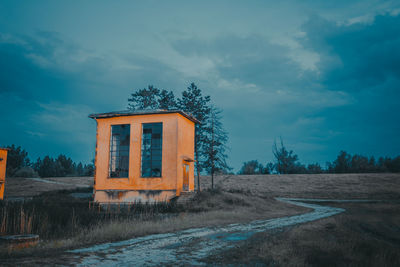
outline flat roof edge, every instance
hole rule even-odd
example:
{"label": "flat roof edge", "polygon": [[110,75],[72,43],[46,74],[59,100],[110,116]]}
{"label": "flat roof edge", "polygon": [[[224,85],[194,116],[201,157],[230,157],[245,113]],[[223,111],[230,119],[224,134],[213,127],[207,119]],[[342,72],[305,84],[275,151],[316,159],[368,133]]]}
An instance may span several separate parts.
{"label": "flat roof edge", "polygon": [[99,113],[89,114],[88,118],[96,119],[111,118],[115,117],[132,116],[146,115],[163,114],[167,114],[176,113],[180,114],[195,123],[200,123],[198,124],[202,123],[194,117],[181,110],[156,110],[136,111],[131,111],[127,110],[129,111],[119,111],[104,113]]}

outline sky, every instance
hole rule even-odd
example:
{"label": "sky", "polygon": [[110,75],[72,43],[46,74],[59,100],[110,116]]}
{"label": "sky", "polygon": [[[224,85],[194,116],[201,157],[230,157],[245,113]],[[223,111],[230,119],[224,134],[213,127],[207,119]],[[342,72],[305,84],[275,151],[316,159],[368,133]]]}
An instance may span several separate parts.
{"label": "sky", "polygon": [[272,148],[275,140],[282,138],[286,147],[297,154],[301,162],[306,163],[333,161],[341,150],[368,156],[398,156],[400,152],[400,1],[390,1],[176,1],[13,1],[0,1],[0,146],[15,144],[26,149],[33,160],[46,155],[56,156],[62,152],[76,161],[88,163],[94,158],[96,129],[96,122],[88,118],[89,114],[126,109],[131,92],[151,85],[172,91],[179,97],[192,81],[223,110],[223,124],[229,135],[229,162],[236,172],[244,161],[255,160],[265,163],[273,160]]}

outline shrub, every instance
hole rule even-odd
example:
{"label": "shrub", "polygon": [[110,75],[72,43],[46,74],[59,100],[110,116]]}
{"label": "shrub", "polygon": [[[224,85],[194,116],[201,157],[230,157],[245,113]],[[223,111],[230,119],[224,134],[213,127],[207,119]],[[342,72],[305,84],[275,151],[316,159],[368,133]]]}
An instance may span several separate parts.
{"label": "shrub", "polygon": [[38,173],[35,170],[28,166],[26,166],[19,169],[14,173],[14,177],[20,177],[27,178],[38,177]]}

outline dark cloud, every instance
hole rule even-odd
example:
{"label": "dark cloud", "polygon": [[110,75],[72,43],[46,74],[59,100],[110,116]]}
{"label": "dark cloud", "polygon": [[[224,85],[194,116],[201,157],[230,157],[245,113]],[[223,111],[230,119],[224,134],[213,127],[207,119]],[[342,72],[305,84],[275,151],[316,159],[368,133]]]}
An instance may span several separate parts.
{"label": "dark cloud", "polygon": [[65,99],[68,94],[67,89],[72,80],[69,74],[64,72],[56,66],[54,56],[57,46],[55,39],[52,34],[48,33],[39,40],[27,36],[21,37],[12,37],[4,35],[0,35],[0,93],[8,93],[32,101],[40,100],[45,101],[57,99]]}
{"label": "dark cloud", "polygon": [[[192,56],[209,57],[214,62],[216,71],[221,78],[231,81],[236,79],[246,84],[254,84],[259,86],[264,90],[271,90],[288,89],[301,83],[312,73],[302,69],[301,66],[290,57],[290,49],[282,45],[274,44],[267,38],[259,35],[252,35],[243,37],[232,35],[224,35],[208,41],[196,39],[177,40],[173,44],[174,48],[185,56]],[[303,76],[299,77],[300,73]]]}
{"label": "dark cloud", "polygon": [[317,17],[310,18],[302,27],[306,34],[305,38],[301,39],[301,43],[308,49],[315,51],[320,54],[320,60],[317,66],[320,72],[320,85],[329,90],[347,93],[353,100],[349,105],[327,108],[317,113],[326,118],[326,124],[320,125],[326,129],[339,130],[340,134],[335,138],[330,146],[336,145],[356,153],[360,153],[380,155],[394,155],[400,151],[400,140],[394,137],[400,133],[400,118],[397,113],[400,96],[400,44],[400,17],[387,14],[376,16],[372,22],[361,22],[348,25],[340,24]]}
{"label": "dark cloud", "polygon": [[204,87],[212,88],[211,94],[218,105],[224,108],[225,125],[230,133],[231,160],[236,168],[245,160],[255,159],[264,160],[272,160],[272,146],[275,138],[282,136],[289,145],[296,147],[298,151],[311,154],[319,153],[325,144],[317,144],[315,139],[327,134],[322,130],[310,132],[310,128],[317,128],[323,121],[315,111],[329,106],[340,106],[347,102],[345,95],[325,90],[319,85],[316,71],[304,68],[292,56],[293,51],[290,47],[273,43],[268,38],[258,35],[241,36],[229,35],[223,35],[211,40],[187,39],[174,41],[173,47],[187,57],[199,57],[208,58],[213,64],[209,72],[209,78]]}
{"label": "dark cloud", "polygon": [[400,119],[396,112],[400,98],[399,67],[400,17],[388,14],[375,17],[373,21],[350,24],[341,24],[316,16],[310,17],[302,28],[306,36],[298,39],[303,49],[318,54],[319,58],[315,69],[305,69],[292,57],[293,51],[290,47],[272,43],[269,39],[258,35],[240,36],[224,35],[208,40],[192,39],[176,40],[172,46],[184,56],[209,58],[213,63],[210,73],[214,79],[208,81],[207,86],[215,89],[212,93],[215,100],[224,107],[225,123],[230,132],[232,152],[231,160],[236,167],[244,160],[255,158],[260,160],[271,159],[271,147],[275,138],[282,136],[288,145],[298,153],[303,160],[324,162],[333,159],[340,150],[344,149],[354,153],[361,153],[369,155],[396,155],[400,149],[400,141],[394,137],[400,133]]}
{"label": "dark cloud", "polygon": [[317,52],[321,55],[321,60],[318,66],[322,74],[321,80],[330,90],[364,90],[368,88],[381,85],[391,78],[399,79],[400,75],[400,16],[392,16],[388,14],[376,16],[372,23],[356,23],[349,25],[338,25],[332,21],[328,21],[319,17],[312,17],[303,26],[303,30],[308,34],[301,41],[304,46]]}
{"label": "dark cloud", "polygon": [[4,130],[0,132],[1,146],[14,143],[27,149],[34,158],[48,154],[66,153],[77,160],[82,160],[87,162],[93,158],[95,135],[95,123],[87,117],[89,113],[124,109],[127,105],[127,100],[131,91],[152,84],[170,89],[176,88],[175,85],[182,83],[176,71],[159,61],[145,56],[134,54],[125,54],[119,58],[115,56],[105,56],[94,51],[88,51],[62,38],[58,33],[46,32],[38,32],[32,36],[18,36],[6,34],[0,35],[0,98],[2,103],[0,107],[0,113],[8,116],[0,116],[0,124],[4,126]]}
{"label": "dark cloud", "polygon": [[93,146],[92,138],[87,138],[87,132],[94,126],[89,123],[83,124],[89,110],[92,110],[86,106],[81,106],[76,103],[69,104],[79,90],[78,84],[80,79],[75,73],[67,70],[60,64],[62,51],[69,55],[75,54],[77,50],[60,39],[57,34],[40,32],[33,37],[27,36],[14,36],[3,34],[0,37],[0,95],[1,101],[0,112],[7,115],[0,118],[2,129],[0,136],[3,145],[15,143],[24,147],[29,151],[31,156],[35,157],[52,154],[66,153],[82,160],[89,161],[93,153],[89,150],[85,151],[74,148],[71,143],[81,148]]}

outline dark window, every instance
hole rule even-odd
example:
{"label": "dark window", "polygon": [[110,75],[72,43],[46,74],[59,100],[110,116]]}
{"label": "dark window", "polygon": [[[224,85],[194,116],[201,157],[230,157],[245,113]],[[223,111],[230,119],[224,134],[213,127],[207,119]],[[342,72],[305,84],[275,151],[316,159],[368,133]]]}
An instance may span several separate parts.
{"label": "dark window", "polygon": [[121,125],[111,125],[110,151],[109,172],[109,177],[114,178],[128,178],[129,172],[129,160],[130,138],[130,124],[123,124]]}
{"label": "dark window", "polygon": [[142,177],[161,177],[162,163],[162,123],[147,123],[143,124],[142,147],[142,152],[141,169]]}

